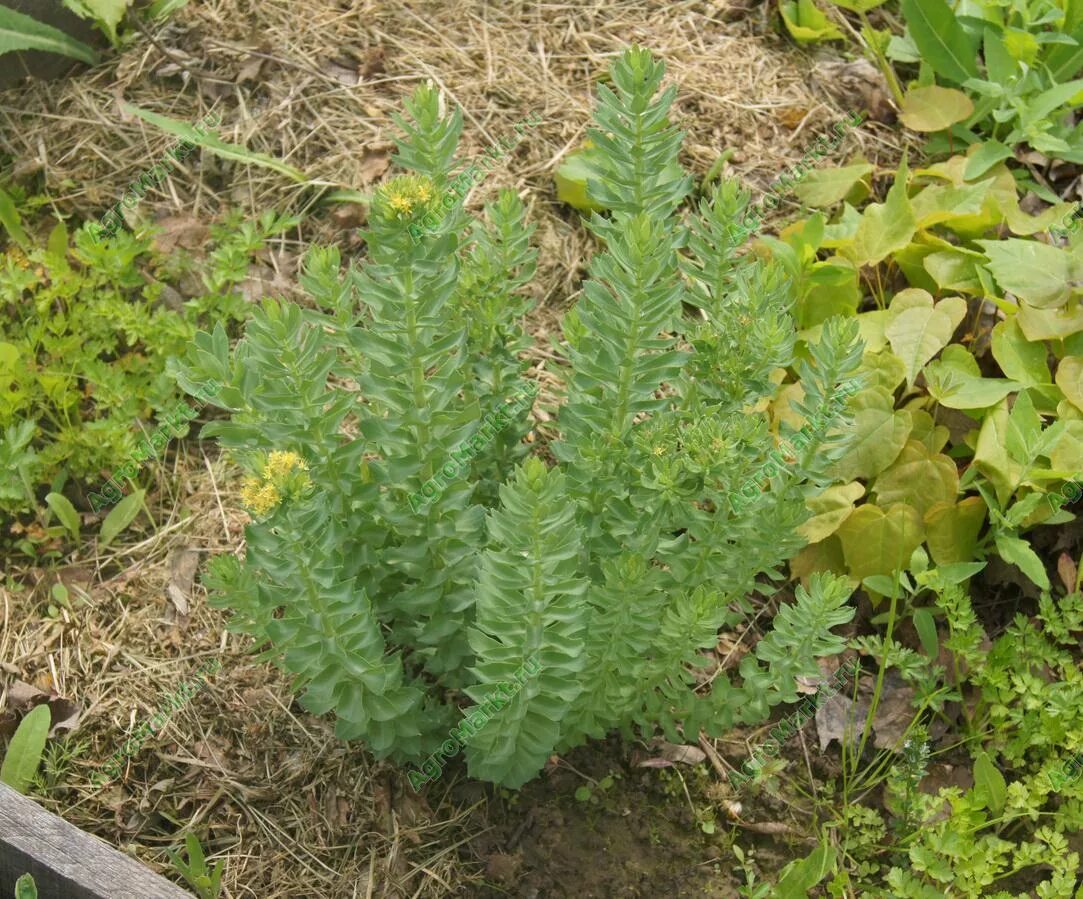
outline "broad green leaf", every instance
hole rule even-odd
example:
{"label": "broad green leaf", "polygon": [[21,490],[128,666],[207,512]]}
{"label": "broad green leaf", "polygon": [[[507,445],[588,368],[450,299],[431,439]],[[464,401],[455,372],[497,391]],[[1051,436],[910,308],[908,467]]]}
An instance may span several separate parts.
{"label": "broad green leaf", "polygon": [[925,517],[926,542],[934,562],[939,566],[972,561],[976,556],[977,539],[986,518],[986,504],[980,496],[969,496],[958,502],[937,504],[928,510]]}
{"label": "broad green leaf", "polygon": [[1032,66],[1040,48],[1035,36],[1024,30],[1009,27],[1005,29],[1002,39],[1005,48],[1013,59],[1023,62],[1028,66]]}
{"label": "broad green leaf", "polygon": [[[971,219],[981,215],[987,199],[995,183],[995,178],[989,178],[972,184],[954,185],[945,185],[935,184],[925,187],[911,199],[911,208],[918,228],[929,228],[937,223],[948,222],[963,225],[968,224]],[[976,258],[981,259],[981,255],[971,250]]]}
{"label": "broad green leaf", "polygon": [[46,703],[35,707],[23,718],[11,739],[0,770],[0,780],[19,793],[26,794],[40,763],[51,722],[50,708]]}
{"label": "broad green leaf", "polygon": [[935,661],[939,654],[939,644],[935,620],[928,608],[918,608],[914,610],[912,620],[920,641],[927,657]]}
{"label": "broad green leaf", "polygon": [[28,243],[27,237],[22,227],[20,217],[13,199],[6,191],[0,188],[0,222],[14,241],[26,250]]}
{"label": "broad green leaf", "polygon": [[871,164],[863,162],[842,167],[828,168],[809,172],[803,181],[794,185],[793,192],[800,201],[813,208],[824,208],[832,206],[846,197],[857,184],[875,169]]}
{"label": "broad green leaf", "polygon": [[933,308],[930,296],[930,305],[908,308],[889,322],[884,331],[894,352],[906,366],[908,385],[912,386],[925,364],[949,343],[956,328],[966,313],[966,303],[958,298],[948,298]]}
{"label": "broad green leaf", "polygon": [[912,427],[909,412],[893,410],[893,398],[881,387],[866,388],[852,399],[853,422],[849,429],[854,435],[842,457],[834,464],[833,473],[836,480],[844,482],[874,477],[894,462],[905,444]]}
{"label": "broad green leaf", "polygon": [[1067,281],[1078,279],[1078,266],[1067,251],[1036,241],[1011,238],[1006,240],[978,240],[990,261],[989,268],[1001,288],[1014,294],[1039,309],[1063,306],[1071,292]]}
{"label": "broad green leaf", "polygon": [[834,533],[852,512],[856,501],[864,495],[866,489],[857,481],[848,484],[831,486],[820,495],[807,500],[806,505],[814,515],[798,528],[798,533],[810,543],[818,543]]}
{"label": "broad green leaf", "polygon": [[31,49],[51,52],[78,59],[92,65],[96,64],[98,60],[97,55],[92,48],[57,29],[5,7],[0,7],[0,55],[14,51]]}
{"label": "broad green leaf", "polygon": [[979,255],[960,250],[954,250],[929,253],[922,262],[926,270],[932,277],[941,291],[961,291],[977,296],[984,292],[977,268],[985,262]]}
{"label": "broad green leaf", "polygon": [[102,524],[99,540],[99,547],[106,548],[118,534],[130,525],[142,508],[145,491],[138,489],[120,501],[108,514]]}
{"label": "broad green leaf", "polygon": [[1005,779],[985,751],[980,751],[975,759],[973,769],[974,782],[975,790],[984,794],[988,807],[995,815],[1000,813],[1006,803],[1007,793],[1007,785]]}
{"label": "broad green leaf", "polygon": [[940,453],[950,438],[950,430],[943,425],[937,425],[931,415],[923,409],[911,408],[910,412],[913,426],[911,434],[909,439],[923,444],[932,454]]}
{"label": "broad green leaf", "polygon": [[861,373],[866,379],[866,387],[881,387],[891,394],[906,378],[906,369],[904,363],[893,352],[867,352],[863,354]]}
{"label": "broad green leaf", "polygon": [[970,117],[974,110],[974,105],[967,95],[958,90],[933,85],[913,88],[906,93],[902,100],[899,118],[907,128],[920,132],[934,132],[943,130]]}
{"label": "broad green leaf", "polygon": [[1068,356],[1060,361],[1057,370],[1055,380],[1057,385],[1063,392],[1066,398],[1078,409],[1083,410],[1083,357],[1075,356]]}
{"label": "broad green leaf", "polygon": [[844,35],[811,0],[799,0],[795,3],[790,0],[780,3],[779,7],[785,26],[790,34],[798,43],[803,44],[829,40],[844,39]]}
{"label": "broad green leaf", "polygon": [[1009,456],[1006,448],[1009,423],[1009,414],[1006,400],[1001,400],[993,410],[985,416],[979,433],[974,455],[974,464],[989,480],[995,488],[998,500],[1003,508],[1019,484],[1023,474],[1021,466]]}
{"label": "broad green leaf", "polygon": [[961,84],[969,79],[979,77],[976,61],[976,45],[957,21],[951,9],[944,0],[901,0],[901,8],[911,35],[921,54],[937,74],[956,84]]}
{"label": "broad green leaf", "polygon": [[989,140],[983,143],[973,145],[970,150],[964,174],[964,178],[969,181],[976,180],[986,173],[991,167],[1002,161],[1013,157],[1014,153],[1012,149],[996,140]]}
{"label": "broad green leaf", "polygon": [[1023,385],[1011,380],[980,377],[976,361],[965,348],[957,344],[951,344],[944,352],[940,360],[929,363],[925,369],[925,377],[930,395],[938,402],[950,408],[964,410],[984,409],[995,405],[1009,394],[1020,389]]}
{"label": "broad green leaf", "polygon": [[120,107],[125,111],[135,115],[173,135],[207,149],[223,158],[267,168],[280,173],[299,183],[310,181],[305,173],[279,160],[264,154],[248,150],[246,147],[224,142],[209,132],[200,132],[190,125],[123,102]]}
{"label": "broad green leaf", "polygon": [[93,18],[103,28],[113,45],[117,44],[116,26],[122,19],[128,7],[132,4],[133,0],[64,0],[64,5],[77,14],[85,18]]}
{"label": "broad green leaf", "polygon": [[597,153],[592,142],[587,139],[581,149],[568,155],[555,172],[554,179],[557,189],[557,199],[583,212],[603,211],[605,207],[587,196],[587,180],[591,177],[597,177],[596,171],[591,167],[590,162],[592,153]]}
{"label": "broad green leaf", "polygon": [[795,863],[780,880],[773,896],[777,899],[806,899],[819,882],[834,870],[836,859],[835,847],[820,845],[806,858]]}
{"label": "broad green leaf", "polygon": [[15,884],[15,899],[38,899],[38,893],[36,884],[31,874],[27,873],[20,876]]}
{"label": "broad green leaf", "polygon": [[78,513],[68,499],[59,493],[51,492],[46,497],[46,503],[62,523],[73,536],[78,544],[80,533],[80,521]]}
{"label": "broad green leaf", "polygon": [[1050,383],[1051,379],[1047,360],[1047,351],[1044,343],[1027,341],[1017,317],[1012,317],[998,323],[993,329],[991,342],[992,354],[1006,377],[1028,386],[1033,386]]}
{"label": "broad green leaf", "polygon": [[924,444],[914,440],[909,440],[894,463],[876,478],[871,492],[876,504],[882,508],[888,508],[897,503],[905,503],[913,507],[923,516],[934,506],[942,502],[954,503],[959,491],[959,478],[955,463],[948,457],[938,453],[933,455]]}
{"label": "broad green leaf", "polygon": [[843,254],[859,265],[870,265],[879,263],[892,253],[908,245],[916,230],[916,222],[906,191],[908,168],[904,158],[884,204],[869,204],[863,211],[851,246],[842,250]]}
{"label": "broad green leaf", "polygon": [[1052,309],[1039,309],[1021,301],[1017,318],[1022,332],[1029,341],[1062,340],[1083,331],[1083,304],[1076,303]]}
{"label": "broad green leaf", "polygon": [[885,512],[875,505],[866,503],[855,510],[838,529],[837,535],[840,539],[850,576],[860,580],[871,575],[890,575],[905,568],[913,552],[922,543],[924,531],[920,515],[914,508],[905,504],[896,504]]}

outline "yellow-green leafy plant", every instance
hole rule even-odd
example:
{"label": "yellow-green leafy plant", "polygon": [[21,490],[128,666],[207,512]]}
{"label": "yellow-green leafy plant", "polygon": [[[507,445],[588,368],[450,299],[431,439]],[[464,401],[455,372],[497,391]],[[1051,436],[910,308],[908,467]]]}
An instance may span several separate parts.
{"label": "yellow-green leafy plant", "polygon": [[[733,679],[722,669],[703,679],[719,631],[751,610],[748,599],[802,543],[796,531],[846,441],[837,430],[828,431],[736,513],[725,497],[757,470],[777,442],[763,409],[782,369],[792,369],[804,391],[777,436],[789,436],[824,411],[861,359],[856,325],[833,322],[794,359],[791,284],[780,267],[736,256],[731,225],[747,197],[728,181],[688,208],[691,180],[677,164],[682,135],[667,119],[676,88],[660,89],[665,66],[634,48],[613,63],[610,86],[599,86],[590,193],[605,213],[586,224],[606,247],[592,258],[579,302],[564,318],[558,371],[546,375],[538,404],[558,402],[554,441],[527,459],[525,408],[492,441],[475,441],[466,468],[422,509],[407,501],[523,380],[538,379],[521,354],[531,343],[521,324],[535,258],[523,203],[508,190],[487,207],[484,225],[455,203],[423,242],[409,235],[455,169],[462,113],[443,115],[436,90],[421,86],[408,102],[396,162],[409,171],[377,192],[364,235],[369,259],[343,276],[335,249],[311,251],[301,279],[317,309],[266,300],[232,353],[224,328],[199,334],[175,374],[187,390],[212,377],[223,386],[214,399],[230,416],[205,428],[258,474],[267,452],[290,453],[306,465],[304,490],[259,497],[266,484],[246,484],[257,520],[248,526],[245,558],[215,558],[208,581],[214,603],[233,610],[232,628],[249,635],[293,677],[304,707],[315,713],[335,712],[340,738],[362,738],[376,755],[419,765],[475,707],[499,708],[476,728],[459,728],[472,775],[515,788],[535,776],[549,756],[619,728],[678,737],[766,719],[773,705],[798,700],[795,677],[818,674],[816,658],[840,652],[843,642],[830,630],[852,618],[846,584],[831,576],[815,578],[781,614]],[[532,658],[539,668],[510,699],[496,691]]]}

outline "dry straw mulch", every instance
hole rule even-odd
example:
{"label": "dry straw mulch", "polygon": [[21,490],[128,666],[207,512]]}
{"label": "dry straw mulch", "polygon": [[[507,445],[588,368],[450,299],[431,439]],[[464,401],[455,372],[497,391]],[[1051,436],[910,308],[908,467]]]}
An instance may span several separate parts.
{"label": "dry straw mulch", "polygon": [[[121,111],[121,100],[192,123],[212,108],[222,115],[221,136],[286,161],[318,181],[365,190],[388,173],[394,114],[417,83],[432,78],[465,113],[462,156],[478,155],[523,116],[536,111],[543,120],[470,198],[475,209],[510,184],[527,200],[541,251],[533,326],[542,338],[574,299],[592,247],[575,214],[555,201],[551,174],[561,157],[580,143],[589,120],[595,79],[616,53],[636,41],[663,57],[680,92],[674,115],[688,133],[683,161],[701,177],[727,147],[736,149],[727,169],[759,191],[802,155],[809,142],[856,105],[868,79],[859,66],[829,69],[773,32],[773,5],[717,2],[336,2],[329,0],[210,0],[192,3],[170,23],[141,35],[96,70],[0,92],[0,153],[12,155],[14,179],[50,195],[56,213],[77,221],[98,218],[173,139]],[[338,897],[479,895],[486,859],[471,849],[481,825],[475,809],[429,805],[411,794],[397,771],[334,739],[331,722],[301,713],[280,673],[248,656],[246,642],[225,632],[226,615],[207,607],[198,579],[189,589],[193,559],[242,549],[245,517],[238,509],[236,476],[208,444],[190,443],[158,474],[155,530],[103,555],[86,546],[60,576],[71,588],[74,608],[49,621],[44,614],[55,573],[9,567],[9,574],[35,585],[31,591],[4,591],[0,651],[5,675],[56,692],[83,707],[71,740],[85,742],[44,802],[67,819],[158,866],[186,826],[209,838],[209,853],[227,861],[226,897]],[[255,218],[268,209],[294,213],[312,208],[319,189],[201,152],[134,209],[136,219],[205,224],[230,207]],[[162,736],[147,742],[117,782],[98,792],[88,778],[179,683],[212,654],[223,662],[209,689],[174,714]],[[293,282],[298,255],[311,243],[335,242],[355,257],[363,252],[354,231],[363,209],[316,210],[291,237],[276,238],[267,259],[281,293]],[[890,161],[899,152],[888,129],[869,122],[843,148]]]}

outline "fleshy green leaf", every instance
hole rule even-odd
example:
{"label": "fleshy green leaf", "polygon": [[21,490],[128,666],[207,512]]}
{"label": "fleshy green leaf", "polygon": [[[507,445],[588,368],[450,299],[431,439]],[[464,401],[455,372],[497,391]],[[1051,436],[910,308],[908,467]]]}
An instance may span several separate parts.
{"label": "fleshy green leaf", "polygon": [[128,7],[132,4],[133,0],[64,0],[64,5],[77,14],[85,18],[93,18],[105,31],[113,45],[117,44],[116,26],[123,18]]}
{"label": "fleshy green leaf", "polygon": [[25,249],[28,242],[25,232],[22,227],[20,217],[13,199],[6,191],[0,188],[0,222],[14,241]]}

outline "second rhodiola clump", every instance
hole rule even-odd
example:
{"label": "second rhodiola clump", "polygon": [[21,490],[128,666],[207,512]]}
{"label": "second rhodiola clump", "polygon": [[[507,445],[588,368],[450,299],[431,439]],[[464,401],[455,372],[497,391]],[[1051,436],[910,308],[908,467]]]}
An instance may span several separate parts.
{"label": "second rhodiola clump", "polygon": [[[736,255],[730,224],[748,199],[728,181],[692,207],[684,207],[693,182],[677,164],[682,134],[668,122],[675,88],[661,89],[665,68],[642,49],[623,53],[598,91],[591,190],[606,213],[587,222],[601,241],[576,305],[565,316],[557,366],[531,369],[522,352],[534,343],[522,328],[536,256],[523,203],[505,190],[477,221],[455,204],[431,239],[415,243],[406,225],[446,189],[462,127],[461,112],[442,115],[436,91],[424,85],[408,100],[395,162],[410,173],[377,192],[368,220],[366,262],[342,273],[336,249],[311,250],[300,278],[316,309],[266,300],[232,354],[223,330],[198,335],[180,375],[222,382],[216,401],[232,414],[204,429],[230,449],[271,452],[261,478],[245,483],[246,498],[259,518],[246,529],[246,556],[216,558],[209,581],[215,603],[234,611],[232,626],[270,648],[313,713],[335,712],[338,737],[363,739],[373,754],[419,765],[439,751],[451,730],[534,658],[539,669],[476,730],[462,736],[470,774],[515,788],[535,776],[550,756],[619,728],[678,739],[680,732],[720,734],[737,722],[761,722],[778,703],[796,701],[795,677],[818,675],[817,657],[840,653],[844,641],[830,630],[853,617],[843,580],[818,575],[738,669],[702,678],[721,630],[745,615],[757,580],[803,546],[795,530],[806,518],[805,498],[827,485],[826,465],[841,451],[837,431],[817,434],[809,450],[736,511],[726,498],[758,471],[776,443],[764,415],[747,412],[776,391],[776,370],[792,367],[803,389],[781,438],[829,410],[839,384],[852,376],[862,355],[856,327],[831,320],[795,362],[792,282],[779,267]],[[484,421],[529,380],[543,384],[535,409],[547,410],[558,439],[544,446],[523,441],[530,422],[521,412],[489,439],[477,439]],[[473,449],[425,506],[408,500],[463,445]],[[305,489],[289,489],[286,480],[303,476]],[[689,439],[694,451],[665,451]]]}

